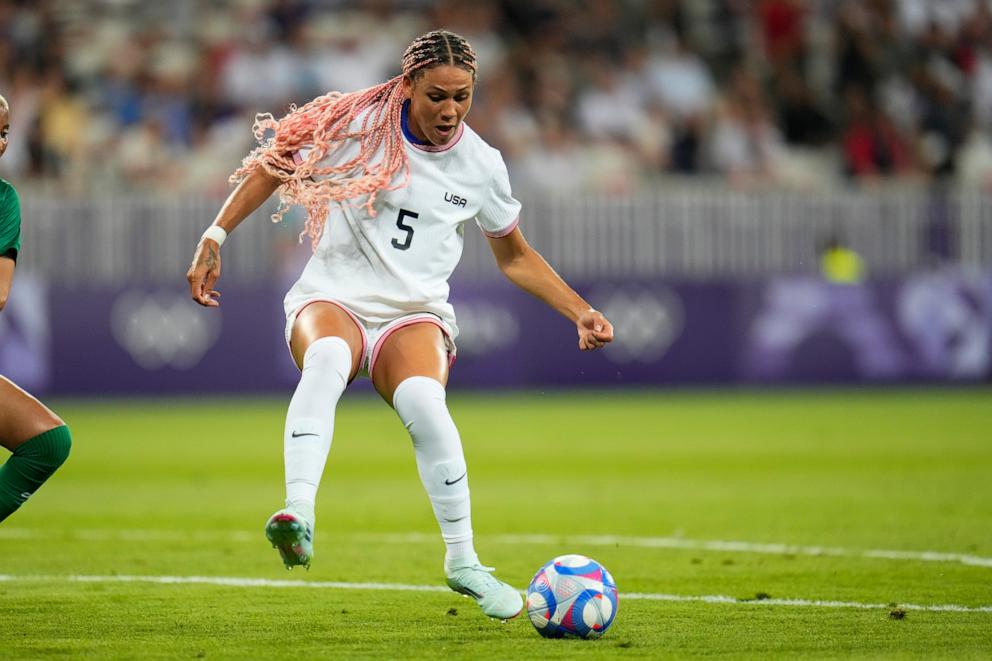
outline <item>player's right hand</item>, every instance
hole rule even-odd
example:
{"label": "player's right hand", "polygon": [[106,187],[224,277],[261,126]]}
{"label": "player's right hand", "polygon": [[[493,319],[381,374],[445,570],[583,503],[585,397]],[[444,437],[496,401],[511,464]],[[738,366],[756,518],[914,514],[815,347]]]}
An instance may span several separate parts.
{"label": "player's right hand", "polygon": [[215,240],[205,238],[201,240],[194,255],[192,263],[187,273],[192,299],[204,307],[219,307],[220,292],[214,289],[215,284],[221,273],[220,247]]}

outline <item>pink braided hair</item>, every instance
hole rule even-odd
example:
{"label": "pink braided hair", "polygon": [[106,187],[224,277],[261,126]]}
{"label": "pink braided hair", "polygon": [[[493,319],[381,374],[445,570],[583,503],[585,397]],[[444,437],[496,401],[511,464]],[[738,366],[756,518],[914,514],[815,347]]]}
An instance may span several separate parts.
{"label": "pink braided hair", "polygon": [[[463,37],[445,30],[436,30],[416,38],[403,54],[401,74],[380,85],[350,93],[332,92],[316,98],[300,108],[291,106],[288,114],[277,121],[269,112],[256,115],[253,132],[259,144],[243,161],[242,166],[231,175],[230,182],[236,185],[259,166],[282,182],[279,188],[280,204],[272,220],[279,223],[291,205],[300,205],[308,211],[305,227],[300,236],[310,235],[313,249],[317,247],[327,221],[330,202],[343,203],[367,194],[366,208],[373,217],[376,213],[372,206],[379,191],[400,189],[409,183],[410,175],[401,127],[402,106],[406,98],[401,83],[406,76],[414,80],[427,69],[441,65],[459,66],[476,75],[476,57],[473,49]],[[359,140],[359,153],[352,159],[337,166],[319,167],[318,163],[346,141]],[[304,146],[313,146],[304,161],[297,166],[293,156]],[[359,131],[348,131],[352,120],[367,111]],[[404,172],[403,180],[397,185],[390,185],[399,170]],[[371,162],[380,147],[384,150],[380,161]],[[275,133],[272,137],[265,137],[268,131]]]}

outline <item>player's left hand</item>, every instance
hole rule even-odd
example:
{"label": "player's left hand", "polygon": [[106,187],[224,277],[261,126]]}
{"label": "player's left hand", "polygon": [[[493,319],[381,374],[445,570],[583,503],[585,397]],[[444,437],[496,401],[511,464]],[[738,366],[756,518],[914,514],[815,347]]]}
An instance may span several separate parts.
{"label": "player's left hand", "polygon": [[614,334],[613,326],[602,313],[593,308],[581,314],[576,323],[579,338],[578,345],[580,350],[594,350],[602,347],[613,340]]}

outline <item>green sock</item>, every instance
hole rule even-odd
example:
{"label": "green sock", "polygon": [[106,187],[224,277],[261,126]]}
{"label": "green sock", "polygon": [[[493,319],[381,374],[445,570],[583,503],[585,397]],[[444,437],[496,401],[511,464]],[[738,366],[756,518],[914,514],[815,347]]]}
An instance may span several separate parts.
{"label": "green sock", "polygon": [[28,440],[17,447],[10,458],[0,468],[0,523],[20,507],[64,462],[68,456],[71,446],[71,437],[68,427],[63,425],[50,430]]}

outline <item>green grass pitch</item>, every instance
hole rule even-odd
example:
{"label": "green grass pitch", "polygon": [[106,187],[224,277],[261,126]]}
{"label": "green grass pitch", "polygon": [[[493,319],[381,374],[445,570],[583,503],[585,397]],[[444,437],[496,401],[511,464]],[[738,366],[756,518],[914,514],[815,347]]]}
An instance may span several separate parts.
{"label": "green grass pitch", "polygon": [[[442,547],[405,432],[389,408],[377,399],[347,393],[338,409],[336,436],[319,498],[315,559],[311,571],[286,572],[261,533],[265,518],[282,503],[281,431],[287,399],[52,402],[73,427],[75,446],[70,462],[29,503],[0,527],[0,658],[52,658],[455,658],[472,659],[757,657],[988,658],[992,651],[992,610],[914,611],[911,606],[992,607],[992,391],[834,391],[451,394],[450,405],[467,447],[478,550],[499,576],[523,589],[539,565],[560,553],[584,553],[608,566],[620,586],[620,611],[612,629],[599,641],[540,639],[525,616],[506,623],[486,619],[472,602],[450,592],[208,583],[158,583],[124,577],[193,577],[442,586]],[[671,601],[708,595],[730,597],[730,602]],[[928,551],[959,555],[921,556]]]}

